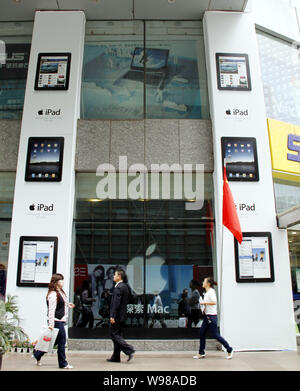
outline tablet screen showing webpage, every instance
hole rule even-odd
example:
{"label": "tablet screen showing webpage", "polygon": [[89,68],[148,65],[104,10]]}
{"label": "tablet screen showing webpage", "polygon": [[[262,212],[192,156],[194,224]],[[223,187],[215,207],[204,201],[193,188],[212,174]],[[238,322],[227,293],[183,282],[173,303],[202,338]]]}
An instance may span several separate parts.
{"label": "tablet screen showing webpage", "polygon": [[42,56],[40,60],[40,64],[38,80],[38,88],[65,88],[67,84],[67,72],[69,64],[68,56]]}
{"label": "tablet screen showing webpage", "polygon": [[22,264],[20,282],[23,283],[49,283],[53,271],[54,241],[24,241],[22,251],[22,258],[21,262]]}
{"label": "tablet screen showing webpage", "polygon": [[220,56],[219,59],[220,84],[221,88],[236,88],[243,89],[241,88],[249,89],[249,83],[247,69],[246,57],[242,56],[243,57],[238,57]]}

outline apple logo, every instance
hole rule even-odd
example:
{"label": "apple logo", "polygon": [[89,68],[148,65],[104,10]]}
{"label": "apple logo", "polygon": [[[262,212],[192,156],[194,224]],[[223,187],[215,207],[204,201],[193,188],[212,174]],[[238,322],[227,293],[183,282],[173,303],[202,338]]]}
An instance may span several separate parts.
{"label": "apple logo", "polygon": [[229,109],[225,111],[227,112],[226,113],[227,115],[231,115],[231,110]]}
{"label": "apple logo", "polygon": [[35,205],[33,204],[29,206],[29,210],[32,211],[36,210],[35,209]]}
{"label": "apple logo", "polygon": [[39,110],[38,113],[38,115],[43,115],[43,110]]}
{"label": "apple logo", "polygon": [[[153,255],[156,248],[156,244],[154,243],[147,248],[146,253],[146,271],[147,277],[146,290],[145,294],[154,294],[154,292],[159,293],[163,290],[167,282],[167,276],[163,276],[162,271],[165,260],[161,256],[157,255]],[[144,256],[136,256],[130,260],[127,266],[127,274],[129,283],[134,292],[138,295],[144,294]]]}

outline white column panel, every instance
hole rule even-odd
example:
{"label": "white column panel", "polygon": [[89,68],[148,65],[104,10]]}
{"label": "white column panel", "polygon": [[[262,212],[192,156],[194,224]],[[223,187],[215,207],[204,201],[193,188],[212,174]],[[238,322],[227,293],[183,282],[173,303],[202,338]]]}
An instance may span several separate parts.
{"label": "white column panel", "polygon": [[[264,99],[254,21],[251,14],[245,14],[218,12],[206,12],[204,19],[204,27],[207,65],[209,77],[210,108],[213,125],[214,155],[215,165],[214,180],[215,192],[218,276],[220,282],[222,219],[222,188],[223,182],[222,173],[221,136],[242,137],[255,137],[257,141],[257,148],[260,178],[260,182],[229,182],[236,204],[244,203],[256,206],[255,213],[240,214],[241,225],[244,232],[271,232],[273,243],[275,283],[237,283],[235,276],[234,243],[232,234],[224,227],[223,265],[221,318],[221,330],[224,336],[235,349],[255,350],[260,349],[296,349],[296,342],[287,235],[286,231],[277,229],[269,144]],[[252,83],[252,91],[219,91],[217,85],[215,54],[218,52],[227,53],[245,53],[249,55],[250,68]],[[225,110],[234,108],[248,111],[248,116],[243,119],[226,119]]]}
{"label": "white column panel", "polygon": [[[17,295],[20,308],[20,315],[23,320],[22,324],[31,339],[37,339],[42,325],[46,325],[46,288],[20,287],[16,286],[19,243],[20,236],[58,236],[57,272],[62,273],[65,277],[65,292],[69,292],[71,260],[72,227],[75,187],[75,173],[74,169],[76,141],[77,120],[79,116],[81,77],[85,27],[85,14],[81,11],[37,11],[35,17],[27,81],[19,149],[12,221],[7,284],[7,294]],[[62,182],[24,182],[28,140],[30,136],[64,136],[64,150]],[[72,52],[69,89],[65,91],[35,91],[34,86],[38,52]],[[35,213],[29,213],[29,204],[42,202],[54,204],[54,211],[48,215]],[[60,111],[60,115],[49,121],[45,116],[40,117],[37,111],[48,108]]]}

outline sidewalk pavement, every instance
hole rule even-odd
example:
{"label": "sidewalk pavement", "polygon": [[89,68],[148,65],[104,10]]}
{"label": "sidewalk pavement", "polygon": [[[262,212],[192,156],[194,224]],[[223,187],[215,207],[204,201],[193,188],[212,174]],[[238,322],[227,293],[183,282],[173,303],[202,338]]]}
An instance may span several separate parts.
{"label": "sidewalk pavement", "polygon": [[[122,363],[109,363],[105,360],[110,356],[110,352],[96,351],[67,351],[67,359],[69,364],[74,366],[73,371],[300,371],[300,348],[297,352],[284,351],[280,352],[235,352],[234,356],[232,360],[226,360],[226,353],[222,352],[208,351],[205,359],[197,360],[192,358],[195,352],[137,352],[132,360],[128,364],[126,356],[122,356]],[[47,354],[42,359],[42,366],[38,367],[35,361],[30,354],[22,353],[6,353],[3,359],[2,371],[67,371],[58,368],[57,359],[56,354]]]}

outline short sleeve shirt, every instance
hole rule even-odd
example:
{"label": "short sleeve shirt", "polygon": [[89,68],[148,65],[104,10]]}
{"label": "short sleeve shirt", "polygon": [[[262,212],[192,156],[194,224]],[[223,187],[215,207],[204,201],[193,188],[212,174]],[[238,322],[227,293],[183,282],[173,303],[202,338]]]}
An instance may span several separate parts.
{"label": "short sleeve shirt", "polygon": [[[204,302],[213,302],[217,303],[217,300],[215,290],[212,288],[210,288],[204,295]],[[208,315],[217,315],[217,306],[216,304],[214,305],[206,305],[205,308],[205,314]]]}

